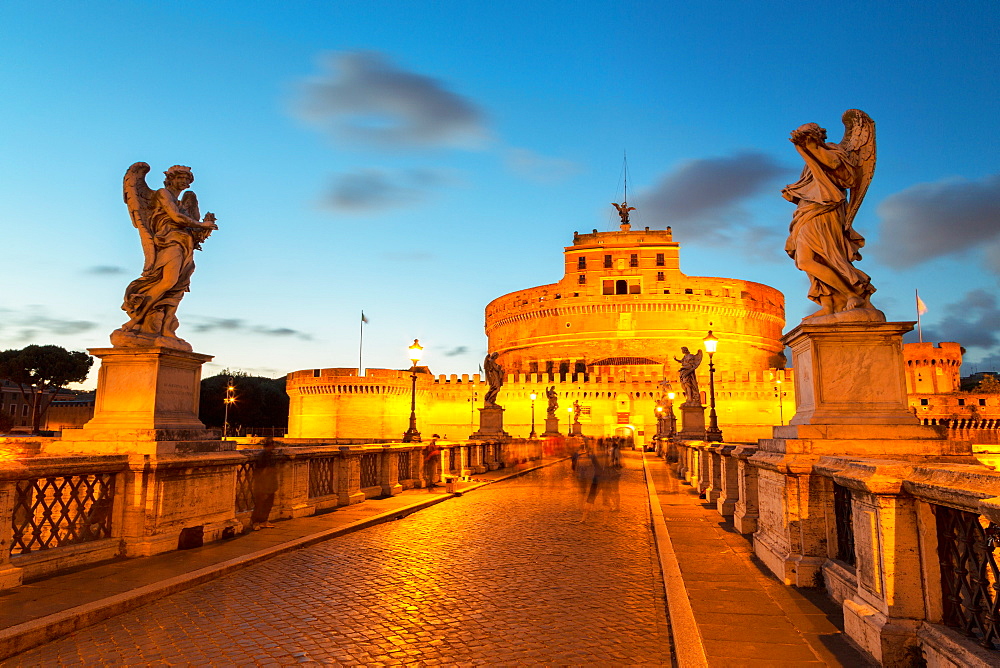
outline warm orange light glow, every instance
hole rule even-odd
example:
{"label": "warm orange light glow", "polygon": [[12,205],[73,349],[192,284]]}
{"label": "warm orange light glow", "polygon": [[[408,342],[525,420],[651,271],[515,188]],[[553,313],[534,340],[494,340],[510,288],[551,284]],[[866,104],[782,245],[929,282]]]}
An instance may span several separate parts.
{"label": "warm orange light glow", "polygon": [[538,395],[534,392],[533,391],[530,395],[530,399],[533,401],[536,400],[537,396]]}
{"label": "warm orange light glow", "polygon": [[663,407],[659,406],[657,406],[655,410],[658,412],[658,413],[663,411]]}
{"label": "warm orange light glow", "polygon": [[667,393],[668,398],[672,401],[673,400],[676,398],[676,393],[672,391]]}
{"label": "warm orange light glow", "polygon": [[718,338],[714,336],[711,330],[709,330],[708,334],[703,341],[706,350],[710,355],[716,352],[718,342]]}
{"label": "warm orange light glow", "polygon": [[409,358],[412,362],[415,367],[420,360],[423,347],[419,345],[418,339],[414,339],[414,343],[408,348],[409,354]]}

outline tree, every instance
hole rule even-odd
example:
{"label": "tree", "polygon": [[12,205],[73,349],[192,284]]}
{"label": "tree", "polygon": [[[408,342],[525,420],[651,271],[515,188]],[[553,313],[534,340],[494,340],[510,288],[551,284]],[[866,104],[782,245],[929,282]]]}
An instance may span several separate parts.
{"label": "tree", "polygon": [[263,377],[251,376],[243,372],[224,370],[221,374],[201,380],[201,388],[199,418],[207,427],[222,428],[224,421],[225,405],[224,400],[229,379],[233,378],[235,390],[235,403],[231,404],[228,416],[230,427],[237,426],[245,428],[287,428],[289,398],[285,391],[285,378],[274,379]]}
{"label": "tree", "polygon": [[41,418],[60,388],[72,382],[81,382],[85,380],[94,361],[86,352],[70,351],[56,345],[30,345],[24,348],[0,351],[0,379],[5,379],[19,386],[22,396],[32,407],[31,419],[32,433],[37,433],[40,429]]}
{"label": "tree", "polygon": [[973,391],[977,393],[988,394],[1000,394],[1000,381],[995,375],[986,373]]}

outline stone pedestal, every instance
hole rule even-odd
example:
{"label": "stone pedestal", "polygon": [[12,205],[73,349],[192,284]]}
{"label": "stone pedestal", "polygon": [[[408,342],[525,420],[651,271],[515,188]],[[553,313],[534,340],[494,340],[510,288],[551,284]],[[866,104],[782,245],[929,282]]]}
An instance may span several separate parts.
{"label": "stone pedestal", "polygon": [[760,440],[758,450],[746,461],[757,469],[759,516],[754,541],[755,553],[781,581],[798,586],[814,586],[828,553],[824,510],[832,502],[812,469],[822,456],[842,456],[963,463],[975,463],[969,442],[946,440],[944,428],[924,426],[907,410],[902,352],[902,335],[913,328],[911,322],[893,323],[868,322],[797,326],[782,339],[794,351],[796,412],[789,425],[774,427],[773,438]]}
{"label": "stone pedestal", "polygon": [[163,347],[143,348],[112,348],[90,349],[90,353],[101,360],[94,416],[82,429],[64,429],[61,440],[45,445],[45,453],[161,454],[233,450],[234,444],[219,440],[217,431],[207,430],[198,417],[202,363],[212,360],[212,356]]}
{"label": "stone pedestal", "polygon": [[734,516],[736,505],[739,498],[738,467],[738,461],[732,454],[736,446],[731,444],[718,444],[710,447],[713,453],[713,462],[718,468],[713,477],[719,484],[718,496],[715,500],[718,512],[724,516]]}
{"label": "stone pedestal", "polygon": [[579,421],[575,421],[571,424],[569,436],[582,436],[582,425]]}
{"label": "stone pedestal", "polygon": [[561,436],[559,429],[559,422],[558,417],[546,417],[545,422],[545,430],[542,435],[542,437],[552,437]]}
{"label": "stone pedestal", "polygon": [[503,413],[505,409],[496,405],[491,406],[485,406],[480,409],[480,426],[479,430],[470,436],[470,440],[486,440],[507,439],[511,436],[503,430]]}
{"label": "stone pedestal", "polygon": [[913,328],[913,322],[866,322],[819,325],[800,324],[783,337],[783,342],[792,349],[796,411],[789,425],[818,424],[916,425],[918,421],[907,408],[904,369],[902,357],[902,336]]}
{"label": "stone pedestal", "polygon": [[685,404],[681,406],[681,431],[677,434],[677,438],[684,440],[705,440],[705,408],[702,406],[690,406]]}
{"label": "stone pedestal", "polygon": [[734,528],[740,533],[745,535],[754,533],[757,529],[758,511],[758,492],[757,469],[746,461],[758,450],[755,446],[739,445],[733,451],[733,457],[738,461],[738,483],[739,487],[738,498],[734,511],[733,520]]}

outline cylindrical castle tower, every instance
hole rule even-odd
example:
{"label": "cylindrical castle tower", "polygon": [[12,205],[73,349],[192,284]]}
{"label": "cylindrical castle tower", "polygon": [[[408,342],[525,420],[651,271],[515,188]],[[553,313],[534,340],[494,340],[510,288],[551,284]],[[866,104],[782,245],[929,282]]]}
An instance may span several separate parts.
{"label": "cylindrical castle tower", "polygon": [[683,345],[695,351],[710,328],[720,340],[716,358],[720,367],[737,375],[784,366],[780,338],[784,320],[783,294],[769,286],[738,279],[686,276],[679,268],[679,243],[673,241],[671,229],[634,231],[625,223],[620,231],[574,234],[574,245],[565,248],[565,276],[557,283],[521,290],[495,299],[486,306],[485,320],[490,352],[500,352],[499,362],[508,373],[552,373],[587,374],[591,368],[616,360],[615,365],[669,364],[672,368]]}

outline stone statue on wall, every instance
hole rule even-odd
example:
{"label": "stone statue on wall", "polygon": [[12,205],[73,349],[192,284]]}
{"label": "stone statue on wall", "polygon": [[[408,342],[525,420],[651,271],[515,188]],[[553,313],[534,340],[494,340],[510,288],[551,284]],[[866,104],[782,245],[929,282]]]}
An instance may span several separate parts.
{"label": "stone statue on wall", "polygon": [[547,417],[552,418],[556,417],[556,412],[558,409],[558,397],[555,386],[546,388],[546,397],[548,401],[547,412]]}
{"label": "stone statue on wall", "polygon": [[790,139],[805,163],[801,178],[782,190],[783,197],[796,205],[785,248],[797,267],[805,272],[810,280],[809,299],[819,304],[821,308],[803,320],[813,323],[856,321],[885,321],[884,315],[870,304],[870,296],[875,290],[868,275],[852,265],[862,257],[859,252],[866,240],[851,226],[873,176],[876,159],[875,124],[865,112],[852,108],[844,113],[845,135],[839,144],[826,141],[826,130],[815,123],[808,123],[792,131]]}
{"label": "stone statue on wall", "polygon": [[696,354],[692,354],[687,347],[682,347],[681,351],[684,355],[679,359],[675,357],[674,359],[681,364],[679,371],[679,378],[685,397],[684,405],[691,406],[702,406],[701,399],[696,372],[702,361],[703,353],[700,349]]}
{"label": "stone statue on wall", "polygon": [[495,352],[486,356],[483,364],[484,370],[489,387],[484,399],[484,405],[488,407],[493,407],[497,406],[496,399],[503,384],[504,378],[504,373],[503,369],[496,361],[500,354]]}
{"label": "stone statue on wall", "polygon": [[180,196],[194,180],[190,167],[175,165],[165,172],[164,188],[154,191],[148,187],[145,178],[151,167],[146,163],[137,162],[127,170],[123,184],[124,196],[133,224],[138,229],[144,255],[144,264],[141,276],[130,283],[126,289],[122,308],[131,319],[111,335],[111,343],[117,347],[160,346],[191,351],[191,345],[176,336],[177,323],[176,310],[184,294],[189,291],[191,277],[194,270],[194,253],[217,227],[214,214],[208,213],[201,219],[197,198],[192,191]]}

